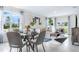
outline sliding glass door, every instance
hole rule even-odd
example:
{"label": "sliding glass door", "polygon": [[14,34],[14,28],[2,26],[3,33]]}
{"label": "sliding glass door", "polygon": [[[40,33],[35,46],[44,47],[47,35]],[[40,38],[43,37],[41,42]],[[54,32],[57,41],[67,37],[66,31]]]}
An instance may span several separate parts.
{"label": "sliding glass door", "polygon": [[60,16],[62,17],[57,17],[56,20],[56,29],[57,31],[61,31],[66,34],[68,34],[69,27],[69,23],[68,16]]}
{"label": "sliding glass door", "polygon": [[55,19],[51,17],[46,19],[46,24],[47,30],[52,31],[50,32],[55,32],[54,20]]}

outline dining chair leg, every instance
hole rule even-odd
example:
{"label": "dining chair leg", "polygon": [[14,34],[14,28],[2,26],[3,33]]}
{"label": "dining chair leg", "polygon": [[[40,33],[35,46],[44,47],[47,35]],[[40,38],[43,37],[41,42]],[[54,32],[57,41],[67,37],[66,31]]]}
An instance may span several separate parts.
{"label": "dining chair leg", "polygon": [[36,46],[36,52],[38,52],[38,48],[37,44],[35,44]]}
{"label": "dining chair leg", "polygon": [[30,52],[30,46],[28,46],[28,52]]}
{"label": "dining chair leg", "polygon": [[35,47],[33,43],[30,45],[30,49],[31,48],[34,53],[35,51]]}
{"label": "dining chair leg", "polygon": [[42,46],[45,53],[45,49],[43,44],[42,42]]}
{"label": "dining chair leg", "polygon": [[22,48],[20,48],[19,52],[22,52]]}
{"label": "dining chair leg", "polygon": [[38,47],[35,43],[34,46],[34,53],[35,51],[38,52]]}
{"label": "dining chair leg", "polygon": [[30,46],[33,51],[33,53],[34,51],[35,53],[34,44],[33,42]]}
{"label": "dining chair leg", "polygon": [[33,52],[35,52],[35,47],[33,43]]}
{"label": "dining chair leg", "polygon": [[10,49],[10,53],[12,49],[12,48],[11,46]]}
{"label": "dining chair leg", "polygon": [[30,52],[30,46],[27,46],[27,52]]}
{"label": "dining chair leg", "polygon": [[29,52],[29,45],[26,45],[26,51]]}
{"label": "dining chair leg", "polygon": [[35,44],[33,44],[32,43],[31,48],[33,51],[34,53],[35,51]]}
{"label": "dining chair leg", "polygon": [[28,53],[28,46],[26,44],[26,50]]}
{"label": "dining chair leg", "polygon": [[30,43],[29,45],[32,50],[33,51],[34,51],[33,44]]}

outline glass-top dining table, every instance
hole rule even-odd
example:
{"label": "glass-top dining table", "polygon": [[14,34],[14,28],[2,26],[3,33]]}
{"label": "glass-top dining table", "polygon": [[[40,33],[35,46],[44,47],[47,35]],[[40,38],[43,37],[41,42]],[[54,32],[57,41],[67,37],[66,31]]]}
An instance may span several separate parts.
{"label": "glass-top dining table", "polygon": [[34,43],[35,43],[37,39],[36,38],[40,35],[36,32],[31,32],[31,34],[25,33],[21,32],[23,33],[20,33],[21,37],[22,37],[23,41],[27,41],[27,45],[34,51]]}

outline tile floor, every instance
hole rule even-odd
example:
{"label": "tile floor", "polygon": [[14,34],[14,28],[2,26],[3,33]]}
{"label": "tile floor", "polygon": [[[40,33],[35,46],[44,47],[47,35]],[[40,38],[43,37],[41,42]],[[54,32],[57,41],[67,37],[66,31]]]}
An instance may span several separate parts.
{"label": "tile floor", "polygon": [[[75,46],[71,44],[71,41],[70,36],[65,40],[64,44],[63,42],[62,44],[58,42],[53,39],[51,41],[45,42],[44,43],[45,51],[48,52],[79,52],[79,46]],[[10,47],[9,46],[8,42],[4,42],[3,44],[0,44],[0,52],[9,52]],[[43,49],[41,44],[37,46],[39,47],[38,48],[39,52],[43,52]],[[13,47],[12,52],[16,52],[18,50],[14,48]],[[26,49],[26,47],[24,47],[23,50],[23,52],[27,52]],[[31,50],[31,52],[32,52],[32,51]]]}

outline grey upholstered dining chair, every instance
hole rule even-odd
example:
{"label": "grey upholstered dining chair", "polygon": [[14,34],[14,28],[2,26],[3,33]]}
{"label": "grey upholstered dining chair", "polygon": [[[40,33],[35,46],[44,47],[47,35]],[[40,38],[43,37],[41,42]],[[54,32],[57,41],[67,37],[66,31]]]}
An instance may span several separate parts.
{"label": "grey upholstered dining chair", "polygon": [[10,47],[10,53],[12,49],[13,48],[17,48],[17,52],[19,47],[19,52],[22,52],[22,48],[26,45],[27,46],[26,42],[24,43],[23,44],[22,39],[19,33],[17,32],[8,32],[7,35]]}
{"label": "grey upholstered dining chair", "polygon": [[36,42],[34,42],[34,49],[36,46],[36,50],[38,53],[38,45],[41,44],[42,44],[42,46],[45,53],[45,49],[43,44],[46,32],[47,31],[41,31],[39,35],[36,39]]}

